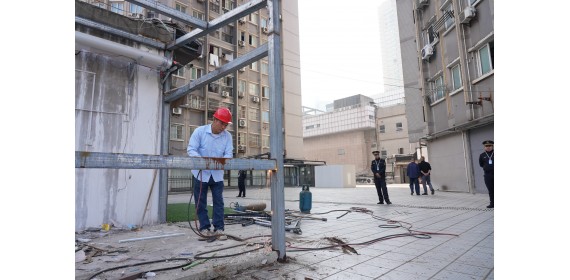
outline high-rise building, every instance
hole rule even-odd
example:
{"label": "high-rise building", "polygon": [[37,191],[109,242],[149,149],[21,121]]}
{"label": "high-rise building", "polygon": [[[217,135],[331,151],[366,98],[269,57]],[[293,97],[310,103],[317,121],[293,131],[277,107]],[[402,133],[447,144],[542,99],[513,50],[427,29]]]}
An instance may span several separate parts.
{"label": "high-rise building", "polygon": [[494,2],[487,0],[407,0],[397,2],[399,31],[401,40],[401,50],[404,78],[406,105],[410,142],[416,142],[426,147],[433,170],[431,179],[433,184],[442,190],[487,193],[481,168],[478,163],[478,157],[482,150],[482,141],[489,139],[493,141],[494,129]]}
{"label": "high-rise building", "polygon": [[379,9],[379,24],[381,49],[383,73],[384,92],[375,101],[382,106],[388,106],[404,103],[404,86],[402,68],[402,62],[400,48],[400,39],[398,29],[398,22],[396,0],[386,0],[381,5]]}

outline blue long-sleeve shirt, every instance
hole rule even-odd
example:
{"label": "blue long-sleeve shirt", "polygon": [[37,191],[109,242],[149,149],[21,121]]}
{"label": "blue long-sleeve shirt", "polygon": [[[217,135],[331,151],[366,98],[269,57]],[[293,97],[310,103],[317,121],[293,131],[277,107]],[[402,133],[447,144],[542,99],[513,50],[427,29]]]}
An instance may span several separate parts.
{"label": "blue long-sleeve shirt", "polygon": [[418,165],[414,162],[410,162],[407,167],[407,176],[411,178],[418,178],[420,173],[420,170]]}
{"label": "blue long-sleeve shirt", "polygon": [[[208,157],[229,158],[233,158],[233,143],[231,134],[225,130],[218,134],[212,134],[211,124],[197,127],[197,129],[192,133],[187,149],[187,152],[190,157]],[[211,175],[215,182],[223,181],[224,170],[203,170],[201,175],[198,174],[200,170],[191,170],[192,174],[199,180],[206,182],[208,181]]]}

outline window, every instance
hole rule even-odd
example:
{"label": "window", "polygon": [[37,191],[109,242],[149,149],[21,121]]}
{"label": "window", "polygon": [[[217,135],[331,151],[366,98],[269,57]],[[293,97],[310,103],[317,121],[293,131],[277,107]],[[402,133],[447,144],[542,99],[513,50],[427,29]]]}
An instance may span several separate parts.
{"label": "window", "polygon": [[250,69],[255,71],[259,71],[258,67],[258,63],[256,60],[254,63],[253,61],[250,65]]}
{"label": "window", "polygon": [[268,123],[269,121],[269,111],[263,111],[262,114],[262,121]]}
{"label": "window", "polygon": [[386,150],[382,150],[381,152],[381,156],[382,158],[386,158],[387,156],[387,151]]}
{"label": "window", "polygon": [[268,27],[268,20],[265,18],[261,17],[260,23],[261,21],[261,25],[262,29],[264,27]]}
{"label": "window", "polygon": [[438,35],[434,30],[434,26],[432,25],[434,24],[430,25],[426,31],[425,36],[426,45],[429,44],[434,45],[439,39],[438,40]]}
{"label": "window", "polygon": [[246,137],[246,133],[240,133],[242,132],[238,133],[238,145],[246,145],[247,141]]}
{"label": "window", "polygon": [[142,12],[143,8],[140,6],[134,4],[130,4],[129,8],[129,12],[133,14],[142,14]]}
{"label": "window", "polygon": [[250,35],[249,36],[249,45],[254,46],[252,47],[257,47],[258,38],[256,36]]}
{"label": "window", "polygon": [[195,80],[199,78],[203,75],[203,70],[199,68],[195,68],[193,67],[191,68],[190,69],[191,72],[190,76],[190,80]]}
{"label": "window", "polygon": [[182,13],[186,13],[187,7],[187,6],[180,3],[176,2],[175,7],[176,10],[182,12]]}
{"label": "window", "polygon": [[220,5],[219,6],[219,1],[213,2],[215,1],[210,1],[210,6],[209,4],[210,8],[209,9],[214,12],[219,13]]}
{"label": "window", "polygon": [[310,125],[305,127],[306,130],[311,129],[315,128],[314,127],[314,125]]}
{"label": "window", "polygon": [[227,25],[221,28],[222,32],[222,40],[229,43],[233,43],[233,38],[232,34],[234,34],[234,27],[229,25]]}
{"label": "window", "polygon": [[252,23],[257,25],[258,23],[258,15],[254,13],[251,13],[249,16],[249,21],[252,22]]}
{"label": "window", "polygon": [[249,146],[254,147],[259,147],[260,145],[260,135],[252,134],[251,134],[249,138]]}
{"label": "window", "polygon": [[398,123],[396,123],[396,131],[402,131],[403,130],[402,125],[402,123],[400,122]]}
{"label": "window", "polygon": [[458,64],[451,69],[452,85],[452,90],[454,90],[458,89],[462,87],[460,65]]}
{"label": "window", "polygon": [[430,93],[431,102],[435,102],[443,98],[444,93],[443,78],[442,76],[439,76],[433,80],[431,83],[431,95]]}
{"label": "window", "polygon": [[268,75],[268,62],[262,61],[261,64],[261,73],[264,74]]}
{"label": "window", "polygon": [[122,2],[111,2],[111,12],[113,12],[119,14],[123,14],[124,8],[124,3]]}
{"label": "window", "polygon": [[192,16],[197,18],[201,20],[205,20],[205,14],[199,11],[193,10],[192,12]]}
{"label": "window", "polygon": [[477,51],[479,74],[480,76],[490,72],[494,69],[494,42],[489,42]]}
{"label": "window", "polygon": [[445,26],[446,30],[449,30],[454,24],[454,17],[450,16],[453,12],[453,6],[451,3],[445,7],[443,12],[445,13],[444,16],[446,17],[445,22]]}
{"label": "window", "polygon": [[259,110],[251,108],[249,110],[249,119],[255,121],[259,121],[260,117]]}
{"label": "window", "polygon": [[242,80],[239,80],[238,83],[238,93],[245,93],[246,85],[246,81]]}
{"label": "window", "polygon": [[182,68],[178,68],[173,74],[178,76],[183,77],[185,72],[185,67],[180,67]]}
{"label": "window", "polygon": [[228,12],[230,10],[234,9],[235,3],[234,1],[228,0],[222,0],[222,5],[224,12]]}
{"label": "window", "polygon": [[248,93],[251,95],[255,96],[259,96],[259,85],[257,84],[250,83],[249,85],[249,89]]}
{"label": "window", "polygon": [[337,152],[338,155],[344,155],[345,154],[345,150],[343,149],[338,149]]}
{"label": "window", "polygon": [[268,98],[269,96],[269,87],[267,86],[262,86],[262,98]]}
{"label": "window", "polygon": [[269,139],[270,139],[269,136],[265,135],[263,135],[262,138],[262,147],[269,147],[269,142],[270,144]]}
{"label": "window", "polygon": [[404,148],[399,148],[398,151],[399,154],[404,154]]}
{"label": "window", "polygon": [[385,133],[385,125],[380,125],[379,128],[379,132],[381,133]]}
{"label": "window", "polygon": [[184,129],[184,125],[182,124],[171,124],[170,131],[170,140],[183,141],[184,139],[184,134],[183,136]]}

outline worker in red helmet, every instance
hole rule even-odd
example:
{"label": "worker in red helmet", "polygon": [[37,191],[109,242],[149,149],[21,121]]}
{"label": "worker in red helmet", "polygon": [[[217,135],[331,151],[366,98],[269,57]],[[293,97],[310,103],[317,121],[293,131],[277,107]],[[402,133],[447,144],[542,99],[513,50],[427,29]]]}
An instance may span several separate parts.
{"label": "worker in red helmet", "polygon": [[[201,235],[205,237],[215,236],[222,241],[228,238],[224,235],[224,203],[223,199],[224,179],[224,170],[192,170],[193,178],[193,194],[198,218],[200,225],[199,230]],[[190,138],[187,150],[188,156],[193,157],[226,158],[233,158],[233,146],[232,135],[226,129],[227,125],[232,123],[232,115],[228,108],[218,108],[214,114],[213,123],[201,126],[195,129]],[[207,202],[208,187],[211,191],[213,200],[213,207],[212,222],[208,219]],[[213,233],[210,229],[213,223],[214,229]]]}

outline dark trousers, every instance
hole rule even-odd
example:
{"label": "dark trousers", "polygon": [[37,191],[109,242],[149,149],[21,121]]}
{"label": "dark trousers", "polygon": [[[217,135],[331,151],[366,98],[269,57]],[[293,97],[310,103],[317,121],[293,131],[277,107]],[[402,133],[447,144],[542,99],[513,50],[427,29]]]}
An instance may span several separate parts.
{"label": "dark trousers", "polygon": [[239,180],[238,179],[238,184],[239,192],[238,196],[242,196],[242,193],[244,198],[246,194],[245,191],[245,181]]}
{"label": "dark trousers", "polygon": [[412,195],[414,191],[414,187],[415,187],[415,191],[417,195],[420,195],[420,190],[419,181],[417,177],[415,178],[411,178],[411,177],[409,178],[410,182],[410,187]]}
{"label": "dark trousers", "polygon": [[383,201],[390,202],[386,184],[386,182],[384,179],[378,178],[374,178],[374,180],[377,192],[379,198],[379,202],[385,202]]}
{"label": "dark trousers", "polygon": [[484,178],[485,184],[488,190],[489,194],[490,201],[490,205],[494,205],[494,172],[484,173]]}

